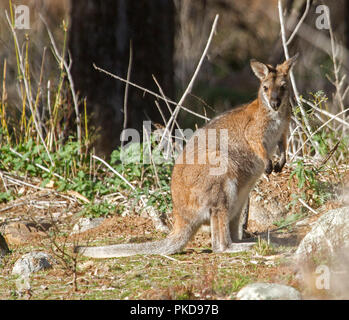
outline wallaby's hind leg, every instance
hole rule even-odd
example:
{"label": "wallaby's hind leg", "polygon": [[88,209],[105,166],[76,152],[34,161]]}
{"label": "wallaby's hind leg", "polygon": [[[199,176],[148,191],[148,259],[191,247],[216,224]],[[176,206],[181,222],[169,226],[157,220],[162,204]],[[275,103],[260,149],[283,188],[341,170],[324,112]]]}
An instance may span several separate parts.
{"label": "wallaby's hind leg", "polygon": [[230,222],[230,232],[231,238],[233,242],[238,241],[244,239],[245,232],[243,231],[247,229],[248,218],[249,206],[249,196],[241,210],[236,214],[235,215]]}
{"label": "wallaby's hind leg", "polygon": [[217,210],[212,210],[211,213],[210,218],[211,236],[211,241],[212,251],[215,252],[219,252],[220,240],[219,234],[218,217]]}
{"label": "wallaby's hind leg", "polygon": [[248,209],[248,202],[249,198],[241,205],[243,206],[238,207],[236,212],[232,212],[232,218],[229,222],[229,235],[231,239],[228,247],[223,251],[227,253],[232,253],[246,251],[250,249],[256,243],[252,242],[241,242],[243,235],[243,226],[246,222],[247,217],[245,215]]}
{"label": "wallaby's hind leg", "polygon": [[212,247],[212,251],[217,252],[231,253],[245,251],[250,249],[254,244],[253,242],[245,243],[232,243],[230,232],[230,223],[229,219],[228,210],[224,209],[216,209],[212,210],[211,217],[211,227]]}
{"label": "wallaby's hind leg", "polygon": [[211,210],[210,222],[211,224],[211,228],[212,250],[215,252],[223,252],[230,246],[231,242],[230,234],[229,229],[229,222],[228,211],[224,208],[215,208]]}

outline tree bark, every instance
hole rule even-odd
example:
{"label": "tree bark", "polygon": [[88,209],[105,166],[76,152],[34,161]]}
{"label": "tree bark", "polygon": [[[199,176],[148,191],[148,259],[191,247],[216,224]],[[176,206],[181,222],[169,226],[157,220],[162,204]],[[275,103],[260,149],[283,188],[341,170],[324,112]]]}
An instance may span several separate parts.
{"label": "tree bark", "polygon": [[[125,84],[95,70],[92,65],[94,63],[98,66],[126,79],[128,68],[131,42],[133,55],[130,80],[148,89],[158,91],[157,87],[152,78],[152,74],[156,77],[166,95],[173,99],[174,87],[173,73],[174,35],[174,6],[172,0],[138,0],[134,1],[124,0],[74,0],[71,4],[71,24],[69,46],[73,61],[72,73],[76,87],[80,94],[80,98],[87,97],[87,110],[92,119],[92,124],[99,129],[99,134],[95,145],[97,154],[108,155],[120,144],[120,135],[123,129],[124,117],[124,104]],[[130,86],[128,91],[126,125],[139,130],[141,138],[142,124],[144,120],[150,120],[154,122],[162,122],[161,117],[154,103],[154,97],[144,96],[143,92]]]}

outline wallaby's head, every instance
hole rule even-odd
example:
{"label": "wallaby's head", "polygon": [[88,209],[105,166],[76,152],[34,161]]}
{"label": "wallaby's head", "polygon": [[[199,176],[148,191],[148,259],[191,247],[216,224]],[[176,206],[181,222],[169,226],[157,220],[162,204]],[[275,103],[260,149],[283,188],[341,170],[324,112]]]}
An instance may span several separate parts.
{"label": "wallaby's head", "polygon": [[253,59],[250,61],[251,67],[256,76],[260,79],[261,82],[259,92],[259,96],[262,101],[267,107],[276,111],[285,103],[287,103],[289,98],[289,93],[288,89],[289,81],[289,77],[288,79],[289,72],[296,61],[298,56],[298,52],[296,55],[275,67],[257,61]]}

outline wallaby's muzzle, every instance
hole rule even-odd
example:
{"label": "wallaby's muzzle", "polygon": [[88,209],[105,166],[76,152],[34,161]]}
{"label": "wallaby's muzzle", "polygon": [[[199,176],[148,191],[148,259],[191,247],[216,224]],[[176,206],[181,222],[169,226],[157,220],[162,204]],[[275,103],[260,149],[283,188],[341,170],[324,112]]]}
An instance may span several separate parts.
{"label": "wallaby's muzzle", "polygon": [[272,108],[276,111],[278,110],[281,104],[281,99],[277,98],[277,99],[274,100],[274,99],[270,101],[270,104]]}

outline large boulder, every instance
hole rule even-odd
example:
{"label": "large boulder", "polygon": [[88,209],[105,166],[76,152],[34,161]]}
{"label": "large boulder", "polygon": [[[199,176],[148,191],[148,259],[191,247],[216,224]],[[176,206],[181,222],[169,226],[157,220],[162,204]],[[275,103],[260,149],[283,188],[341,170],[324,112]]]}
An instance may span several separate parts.
{"label": "large boulder", "polygon": [[311,230],[303,239],[299,245],[295,253],[295,258],[298,263],[308,263],[312,261],[316,258],[320,259],[326,257],[326,261],[332,261],[344,252],[349,251],[349,207],[343,207],[341,208],[333,209],[322,215],[313,226]]}
{"label": "large boulder", "polygon": [[244,287],[239,291],[237,295],[237,299],[242,300],[301,300],[301,294],[297,290],[292,287],[284,285],[273,283],[254,283],[248,285]]}

